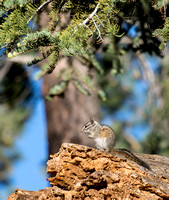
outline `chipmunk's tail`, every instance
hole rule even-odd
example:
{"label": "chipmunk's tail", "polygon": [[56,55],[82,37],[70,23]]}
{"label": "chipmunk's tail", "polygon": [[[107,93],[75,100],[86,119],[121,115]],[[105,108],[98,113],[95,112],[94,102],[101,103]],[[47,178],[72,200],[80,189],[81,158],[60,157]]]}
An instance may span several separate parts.
{"label": "chipmunk's tail", "polygon": [[131,160],[144,167],[150,170],[151,170],[150,166],[145,162],[136,156],[129,150],[124,148],[119,148],[121,149],[115,149],[113,150],[115,154],[116,153],[120,155],[125,155],[123,156]]}

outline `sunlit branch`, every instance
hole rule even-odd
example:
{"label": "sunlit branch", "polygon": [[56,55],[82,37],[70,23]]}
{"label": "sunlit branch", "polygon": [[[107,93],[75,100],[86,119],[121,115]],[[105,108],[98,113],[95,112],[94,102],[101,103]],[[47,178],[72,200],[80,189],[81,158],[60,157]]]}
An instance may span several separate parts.
{"label": "sunlit branch", "polygon": [[96,23],[92,17],[92,20],[99,34],[98,38],[99,37],[103,42],[103,38],[101,37],[101,33]]}
{"label": "sunlit branch", "polygon": [[[89,15],[90,16],[83,21],[83,22],[78,25],[79,26],[83,26],[88,27],[86,24],[87,24],[89,20],[91,20],[94,15],[96,15],[96,14],[98,10],[98,8],[100,4],[99,2],[93,12]],[[77,26],[75,29],[75,33],[77,30]],[[89,29],[90,29],[91,28],[89,28]]]}
{"label": "sunlit branch", "polygon": [[99,3],[98,3],[94,11],[90,14],[88,18],[87,18],[81,23],[78,25],[86,25],[89,20],[93,18],[93,16],[97,13],[99,5],[101,4]]}
{"label": "sunlit branch", "polygon": [[30,18],[27,22],[28,25],[29,23],[40,10],[48,4],[54,0],[49,0],[45,2],[39,7],[38,8],[35,12]]}

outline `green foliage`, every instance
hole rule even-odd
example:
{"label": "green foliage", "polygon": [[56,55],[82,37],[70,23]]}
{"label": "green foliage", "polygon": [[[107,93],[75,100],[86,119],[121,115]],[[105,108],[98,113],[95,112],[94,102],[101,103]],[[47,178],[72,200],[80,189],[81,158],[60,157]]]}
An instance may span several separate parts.
{"label": "green foliage", "polygon": [[[36,9],[31,4],[27,4],[23,7],[16,4],[14,8],[12,5],[11,11],[6,14],[6,18],[4,15],[4,20],[0,26],[0,36],[1,34],[0,41],[0,45],[2,46],[6,46],[10,49],[14,47],[12,46],[19,38],[25,34],[29,33],[30,30],[29,30],[28,26],[27,21],[35,11]],[[4,7],[1,5],[0,11],[2,12]],[[8,8],[7,6],[6,9]]]}
{"label": "green foliage", "polygon": [[[82,55],[86,54],[85,47],[87,45],[85,39],[87,38],[84,38],[80,37],[84,35],[82,33],[83,31],[81,29],[76,31],[74,24],[73,26],[72,24],[71,29],[67,28],[66,30],[62,32],[59,39],[60,39],[59,48],[61,50],[61,54],[64,56]],[[78,33],[78,38],[77,36]]]}
{"label": "green foliage", "polygon": [[[47,65],[43,65],[43,68],[42,66],[41,70],[38,71],[34,76],[35,80],[38,80],[39,79],[46,74],[49,70],[49,66]],[[36,59],[38,59],[37,57]],[[32,60],[32,62],[33,62],[33,61]]]}
{"label": "green foliage", "polygon": [[8,9],[9,9],[16,6],[16,5],[19,6],[23,6],[30,2],[29,0],[17,0],[13,1],[9,0],[5,0],[1,2],[0,5],[5,8]]}
{"label": "green foliage", "polygon": [[[36,64],[41,61],[47,59],[48,63],[43,66],[36,76],[36,78],[40,78],[45,74],[53,71],[59,59],[63,57],[69,57],[74,56],[81,59],[90,68],[95,68],[98,74],[105,76],[108,74],[115,75],[123,72],[123,66],[120,59],[121,55],[127,53],[126,49],[118,44],[121,37],[125,36],[125,31],[120,27],[123,22],[131,24],[133,18],[137,21],[141,22],[139,27],[142,34],[131,40],[131,45],[127,48],[135,52],[139,50],[145,52],[160,54],[158,47],[162,48],[168,40],[168,18],[167,18],[163,29],[159,29],[160,24],[162,21],[156,24],[156,19],[162,14],[161,10],[164,9],[168,2],[167,0],[153,1],[132,1],[122,0],[78,1],[72,0],[64,1],[40,1],[38,6],[31,1],[25,1],[19,0],[10,2],[7,0],[0,4],[1,13],[5,14],[1,23],[0,30],[0,46],[6,46],[6,53],[10,59],[11,58],[23,53],[27,53],[31,51],[35,51],[39,50],[41,52],[41,56],[35,57],[28,65]],[[83,81],[87,78],[79,73],[75,76],[66,81],[61,78],[61,85],[56,85],[55,89],[51,89],[50,95],[56,95],[62,93],[67,87],[69,81],[72,81],[75,86],[84,94],[90,94],[87,89],[88,87],[100,97],[105,100],[104,94],[89,80]],[[43,11],[47,11],[50,19],[47,30],[31,30],[28,25],[31,19],[37,20],[39,14]],[[106,48],[107,55],[111,54],[111,66],[103,67],[99,61],[96,58],[95,54],[97,51],[104,52],[104,48]],[[153,38],[151,31],[145,27],[150,27],[148,26],[155,28],[154,36],[157,38]],[[163,39],[163,42],[160,47],[160,43],[156,36],[160,35]],[[69,18],[66,22],[62,23],[62,19],[69,14]],[[109,40],[109,44],[104,44],[104,40]],[[46,9],[49,2],[51,5],[50,9]]]}
{"label": "green foliage", "polygon": [[91,63],[96,70],[102,75],[104,74],[104,72],[103,68],[99,62],[97,60],[94,55],[95,54],[90,53],[87,58],[88,58],[88,61],[89,59]]}
{"label": "green foliage", "polygon": [[154,0],[153,4],[155,4],[153,6],[157,9],[167,9],[163,6],[167,6],[167,5],[169,2],[169,0]]}
{"label": "green foliage", "polygon": [[63,79],[59,85],[56,85],[49,90],[49,95],[52,96],[62,94],[66,88],[68,83],[68,81],[65,81]]}
{"label": "green foliage", "polygon": [[22,7],[26,5],[29,1],[30,0],[13,0],[15,1],[8,0],[4,0],[0,2],[0,8],[1,8],[0,12],[0,16],[4,15],[6,13],[11,9],[12,9],[17,6],[20,7]]}
{"label": "green foliage", "polygon": [[[153,36],[158,37],[156,36],[160,36],[162,40],[162,42],[159,47],[162,51],[164,49],[169,39],[169,19],[166,15],[167,10],[167,6],[169,2],[168,0],[158,0],[157,2],[157,0],[153,2],[155,4],[153,5],[155,9],[159,9],[161,12],[161,14],[165,20],[165,21],[164,25],[160,26],[160,28],[156,29],[153,34]],[[164,28],[161,28],[162,27]]]}
{"label": "green foliage", "polygon": [[63,70],[61,74],[60,73],[60,77],[62,74],[62,79],[60,83],[57,85],[56,85],[49,90],[49,96],[59,95],[63,93],[65,90],[68,84],[68,83],[72,76],[72,69],[66,68],[67,69]]}
{"label": "green foliage", "polygon": [[[51,35],[51,33],[49,31],[45,30],[43,31],[38,31],[34,33],[28,33],[26,37],[23,37],[21,41],[18,43],[17,44],[16,48],[13,52],[13,54],[9,53],[8,52],[8,57],[14,57],[22,53],[28,52],[28,51],[32,50],[36,50],[42,46],[52,46],[52,44],[57,44],[59,40],[58,37],[59,36],[58,33]],[[48,53],[57,49],[52,48],[45,52],[46,54],[43,59],[44,59],[50,55],[50,53]]]}
{"label": "green foliage", "polygon": [[[1,5],[2,10],[12,9],[10,13],[5,17],[3,23],[1,24],[0,31],[1,38],[0,43],[1,46],[6,46],[7,48],[8,57],[11,58],[23,53],[39,50],[41,51],[42,56],[34,58],[28,65],[35,64],[47,58],[48,58],[48,67],[45,65],[36,77],[40,77],[46,73],[52,72],[59,57],[66,56],[80,56],[88,60],[89,63],[97,69],[99,73],[103,74],[103,70],[95,58],[92,52],[92,45],[91,40],[95,34],[96,37],[96,41],[102,40],[107,35],[118,34],[119,28],[113,15],[119,13],[115,5],[119,1],[101,1],[98,3],[94,1],[87,2],[79,1],[78,2],[70,1],[61,2],[60,4],[52,2],[52,9],[49,14],[50,18],[56,23],[49,23],[49,27],[48,30],[38,31],[30,30],[28,27],[29,20],[37,14],[39,14],[39,8],[29,3],[26,4],[17,2],[9,5],[5,4]],[[59,32],[53,32],[58,24],[60,20],[58,16],[60,12],[65,13],[69,12],[70,11],[73,16],[70,24],[69,24]],[[88,94],[83,86],[79,84],[78,76],[76,79],[70,79],[81,92]],[[54,92],[51,90],[53,95],[58,93],[58,88],[56,85]],[[102,94],[99,90],[98,95],[104,99]],[[66,83],[62,89],[66,89],[67,84]],[[42,0],[41,5],[44,5]],[[63,81],[61,85],[63,85]]]}
{"label": "green foliage", "polygon": [[[6,16],[4,17],[0,27],[0,46],[6,46],[6,53],[10,59],[11,58],[23,53],[27,53],[31,51],[35,51],[39,50],[41,52],[41,56],[35,57],[28,65],[36,64],[46,58],[49,62],[43,66],[41,70],[37,75],[36,78],[40,78],[45,74],[53,71],[59,59],[66,56],[71,57],[71,56],[80,57],[89,68],[94,68],[103,76],[110,72],[112,75],[120,73],[123,71],[120,61],[121,53],[126,51],[121,47],[117,46],[117,40],[126,34],[120,28],[122,21],[125,21],[125,17],[132,19],[133,15],[137,19],[141,21],[140,11],[145,13],[148,16],[153,7],[151,6],[152,1],[136,1],[116,0],[84,1],[79,1],[71,0],[54,2],[56,1],[51,1],[51,8],[48,13],[50,19],[49,23],[48,30],[42,30],[38,31],[28,28],[31,19],[39,19],[35,17],[45,10],[50,1],[40,1],[38,6],[29,1],[25,2],[20,0],[10,2],[7,0],[0,4],[1,13],[6,13]],[[110,38],[110,45],[107,45],[108,50],[112,56],[112,66],[107,70],[99,63],[95,56],[96,49],[104,42],[105,38]],[[152,46],[154,43],[152,36],[148,30],[142,26],[142,31],[144,34],[137,41],[133,39],[133,44],[132,48],[136,50],[135,45],[140,45],[140,49],[144,50],[148,47],[152,52]],[[71,81],[82,93],[89,94],[86,89],[87,85],[81,84],[80,75],[75,78],[71,78],[68,82]],[[161,30],[156,30],[154,36],[160,35],[164,37],[163,47],[168,39],[168,23],[168,19],[166,19],[165,27]],[[57,91],[64,92],[68,84],[63,81],[62,86],[64,82],[63,91],[56,86],[57,90],[51,94],[60,94]],[[93,85],[93,91],[95,91],[98,96],[105,100],[103,93],[101,92]],[[70,13],[70,17],[68,21],[63,24],[61,19],[66,14]],[[159,2],[153,1],[153,6],[158,10],[162,6]],[[142,40],[149,45],[142,46]],[[167,1],[159,1],[162,3],[166,5]],[[57,32],[56,27],[60,27]],[[144,23],[149,23],[148,21]]]}
{"label": "green foliage", "polygon": [[164,48],[169,40],[169,18],[166,18],[165,20],[164,27],[162,29],[158,29],[155,31],[154,31],[153,35],[156,36],[160,36],[162,38],[162,42],[159,47],[160,49],[164,49]]}
{"label": "green foliage", "polygon": [[98,93],[99,97],[103,100],[101,101],[106,101],[107,99],[104,91],[102,90],[98,90]]}
{"label": "green foliage", "polygon": [[84,88],[80,82],[76,79],[73,79],[73,82],[77,89],[82,93],[86,95],[89,95],[90,94],[88,90]]}

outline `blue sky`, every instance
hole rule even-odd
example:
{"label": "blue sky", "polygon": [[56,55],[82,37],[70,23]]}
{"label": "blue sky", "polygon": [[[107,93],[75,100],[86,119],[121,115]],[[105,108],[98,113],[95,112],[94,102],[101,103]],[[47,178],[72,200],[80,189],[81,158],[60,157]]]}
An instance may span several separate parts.
{"label": "blue sky", "polygon": [[16,162],[15,163],[13,167],[12,173],[14,189],[17,188],[31,190],[38,190],[46,187],[47,185],[45,168],[44,164],[45,164],[48,156],[47,153],[47,138],[46,123],[44,107],[44,103],[42,99],[38,99],[34,108],[34,110],[31,117],[26,123],[21,135],[17,139],[15,143],[16,148],[21,152],[21,159]]}

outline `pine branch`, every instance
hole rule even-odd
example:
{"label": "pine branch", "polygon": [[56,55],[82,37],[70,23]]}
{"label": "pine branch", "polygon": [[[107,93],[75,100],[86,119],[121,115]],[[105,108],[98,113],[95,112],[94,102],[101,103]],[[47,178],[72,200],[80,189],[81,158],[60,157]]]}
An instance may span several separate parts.
{"label": "pine branch", "polygon": [[89,16],[89,17],[85,19],[82,23],[79,24],[79,26],[84,25],[86,25],[90,19],[92,19],[94,15],[98,12],[98,9],[100,5],[100,3],[98,3],[94,10]]}
{"label": "pine branch", "polygon": [[36,14],[37,14],[46,6],[51,2],[55,0],[49,0],[45,2],[40,6],[39,7],[35,12],[30,18],[27,22],[28,25],[29,23],[32,19],[33,19]]}
{"label": "pine branch", "polygon": [[[87,27],[87,25],[86,25],[90,19],[92,19],[95,14],[97,13],[100,3],[98,3],[94,10],[89,16],[89,17],[84,20],[83,22],[78,25],[79,26],[83,26]],[[77,30],[77,26],[75,29],[75,33]]]}

